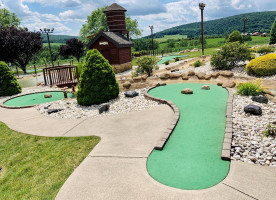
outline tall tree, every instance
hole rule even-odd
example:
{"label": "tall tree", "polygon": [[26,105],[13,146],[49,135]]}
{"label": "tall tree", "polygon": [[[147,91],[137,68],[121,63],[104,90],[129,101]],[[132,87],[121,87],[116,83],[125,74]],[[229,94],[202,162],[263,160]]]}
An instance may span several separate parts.
{"label": "tall tree", "polygon": [[271,28],[271,34],[270,32],[271,35],[270,40],[270,44],[276,44],[276,18]]}
{"label": "tall tree", "polygon": [[60,55],[66,57],[68,57],[70,55],[74,56],[77,60],[79,63],[79,60],[84,53],[84,44],[79,40],[75,38],[71,39],[66,41],[66,45],[61,45],[60,50]]}
{"label": "tall tree", "polygon": [[[88,43],[93,38],[89,38],[87,37],[98,33],[102,31],[106,31],[108,30],[106,16],[104,12],[104,11],[107,7],[106,5],[105,7],[94,10],[91,14],[87,16],[87,20],[85,24],[83,24],[81,29],[80,32],[80,40],[84,42],[84,43]],[[138,22],[135,18],[134,20],[132,19],[128,16],[126,16],[126,26],[128,31],[129,29],[130,33],[130,37],[132,38],[137,37],[141,35],[141,31],[142,30],[138,29]]]}
{"label": "tall tree", "polygon": [[3,27],[1,26],[8,27],[13,27],[11,26],[18,27],[20,25],[20,21],[21,21],[16,15],[15,13],[12,13],[8,10],[4,8],[2,9],[0,9],[0,26]]}
{"label": "tall tree", "polygon": [[26,66],[29,62],[34,54],[39,51],[42,47],[42,41],[41,34],[38,32],[30,32],[26,29],[18,29],[14,27],[9,28],[1,27],[0,30],[0,59],[5,61],[7,62],[11,62],[15,64],[22,69],[25,74],[26,72]]}

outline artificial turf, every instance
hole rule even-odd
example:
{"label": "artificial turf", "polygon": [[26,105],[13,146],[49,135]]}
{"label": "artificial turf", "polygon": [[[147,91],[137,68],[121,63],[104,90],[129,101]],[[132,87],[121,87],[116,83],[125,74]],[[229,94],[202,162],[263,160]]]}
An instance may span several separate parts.
{"label": "artificial turf", "polygon": [[[162,183],[169,186],[189,190],[195,190],[207,188],[215,185],[224,179],[228,174],[230,162],[221,160],[221,153],[226,120],[226,104],[228,97],[228,93],[224,88],[210,84],[210,90],[202,90],[201,86],[205,84],[174,84],[163,86],[150,90],[149,94],[156,97],[172,101],[179,108],[180,114],[180,118],[176,127],[166,145],[162,151],[154,150],[147,160],[147,168],[149,173],[153,178]],[[181,94],[181,89],[189,88],[193,89],[194,94],[187,95]]]}

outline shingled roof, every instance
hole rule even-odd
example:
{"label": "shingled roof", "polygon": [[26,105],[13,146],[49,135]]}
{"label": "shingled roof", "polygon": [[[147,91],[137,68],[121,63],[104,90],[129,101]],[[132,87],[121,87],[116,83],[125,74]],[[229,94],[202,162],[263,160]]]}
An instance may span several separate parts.
{"label": "shingled roof", "polygon": [[115,11],[127,11],[127,10],[116,3],[113,3],[113,4],[105,9],[104,12]]}
{"label": "shingled roof", "polygon": [[117,32],[101,32],[86,46],[89,48],[102,36],[106,38],[106,39],[110,41],[118,47],[118,48],[131,47],[133,46],[133,42],[124,37],[123,35]]}

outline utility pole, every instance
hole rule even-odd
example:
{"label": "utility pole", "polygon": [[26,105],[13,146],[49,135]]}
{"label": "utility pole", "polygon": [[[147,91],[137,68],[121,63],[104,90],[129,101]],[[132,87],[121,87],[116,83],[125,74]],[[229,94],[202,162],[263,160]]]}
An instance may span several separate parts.
{"label": "utility pole", "polygon": [[52,30],[44,28],[44,30],[40,29],[40,30],[42,33],[46,33],[47,35],[49,49],[51,61],[52,63],[53,68],[54,66],[52,55],[50,42],[49,37],[49,33],[53,33],[54,29],[55,28],[50,29]]}
{"label": "utility pole", "polygon": [[246,23],[248,20],[247,16],[246,18],[243,19],[244,23],[244,28],[243,41],[245,41],[245,33],[246,27]]}
{"label": "utility pole", "polygon": [[207,6],[203,3],[199,3],[199,7],[201,11],[201,22],[202,36],[202,56],[204,56],[204,33],[203,18],[203,12],[205,6]]}
{"label": "utility pole", "polygon": [[153,28],[154,28],[153,25],[149,26],[149,27],[151,30],[152,44],[152,51],[154,51],[154,47],[153,34]]}

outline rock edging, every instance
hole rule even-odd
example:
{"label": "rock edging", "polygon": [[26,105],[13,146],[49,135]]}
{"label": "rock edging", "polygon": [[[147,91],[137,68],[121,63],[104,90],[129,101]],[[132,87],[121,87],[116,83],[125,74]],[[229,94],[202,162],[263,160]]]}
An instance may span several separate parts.
{"label": "rock edging", "polygon": [[162,99],[154,97],[148,94],[149,91],[159,86],[155,86],[150,88],[149,88],[144,95],[146,99],[152,100],[157,102],[159,103],[166,104],[171,107],[171,108],[174,112],[174,114],[170,125],[163,134],[161,138],[159,140],[154,148],[156,150],[163,150],[163,149],[166,144],[166,143],[169,139],[169,138],[174,130],[179,120],[180,114],[178,107],[172,102],[167,100]]}
{"label": "rock edging", "polygon": [[230,161],[231,160],[231,156],[230,154],[231,150],[231,146],[233,130],[233,119],[232,115],[233,111],[233,95],[234,95],[232,90],[226,87],[227,91],[228,91],[229,95],[227,103],[226,119],[226,123],[224,139],[222,147],[221,159],[224,160]]}

